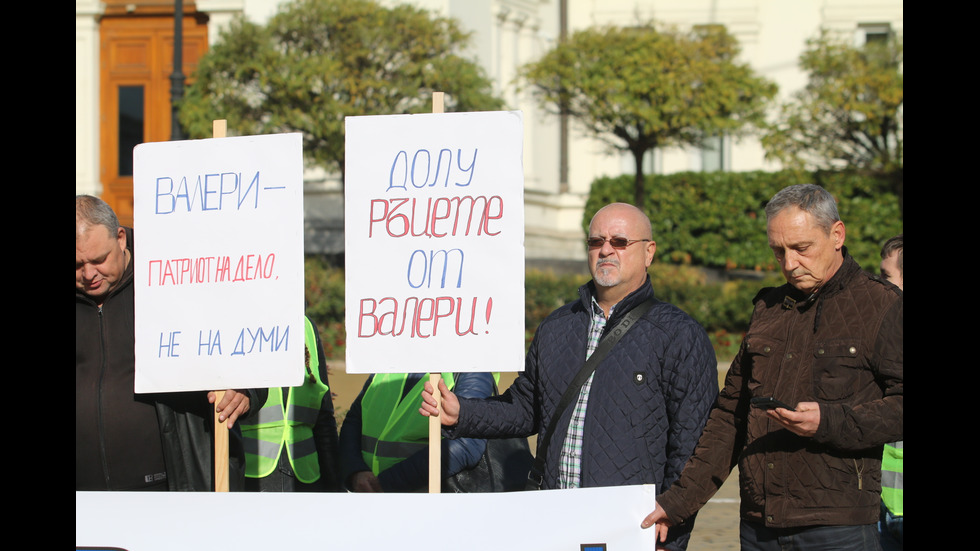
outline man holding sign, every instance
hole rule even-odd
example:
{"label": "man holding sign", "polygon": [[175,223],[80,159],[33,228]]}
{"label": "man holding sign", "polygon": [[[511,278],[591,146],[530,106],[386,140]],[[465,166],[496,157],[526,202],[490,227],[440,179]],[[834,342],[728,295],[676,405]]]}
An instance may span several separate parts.
{"label": "man holding sign", "polygon": [[[562,488],[654,484],[659,494],[676,480],[695,446],[718,391],[715,354],[703,328],[687,314],[672,305],[656,300],[647,271],[656,250],[648,217],[635,206],[618,203],[601,208],[591,221],[588,239],[589,265],[593,280],[580,288],[580,299],[555,311],[540,325],[526,358],[525,371],[502,396],[485,399],[459,399],[440,383],[443,400],[441,413],[428,386],[423,394],[422,415],[439,415],[449,437],[494,438],[538,434],[538,457],[544,462],[539,485],[544,488]],[[683,529],[670,533],[669,549],[686,549],[693,521]],[[618,342],[609,342],[607,335],[618,337]]]}
{"label": "man holding sign", "polygon": [[[215,393],[185,392],[138,395],[134,393],[134,346],[133,229],[121,227],[111,208],[100,199],[89,196],[76,196],[76,490],[184,490],[207,491],[212,489],[211,403],[215,401]],[[266,399],[255,391],[243,392],[228,390],[216,407],[222,420],[231,427],[255,405],[259,405]],[[234,432],[231,439],[232,463],[232,489],[240,489],[244,465],[240,433]]]}

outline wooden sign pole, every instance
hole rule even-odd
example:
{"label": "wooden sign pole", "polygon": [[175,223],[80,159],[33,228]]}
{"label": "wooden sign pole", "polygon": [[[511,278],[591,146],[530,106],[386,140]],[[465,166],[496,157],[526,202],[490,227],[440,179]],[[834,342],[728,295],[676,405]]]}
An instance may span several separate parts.
{"label": "wooden sign pole", "polygon": [[[226,423],[219,422],[219,414],[215,409],[214,416],[214,484],[215,492],[229,492],[229,432]],[[226,138],[227,126],[227,120],[213,120],[213,138]],[[215,406],[224,398],[225,390],[216,391]]]}
{"label": "wooden sign pole", "polygon": [[[439,417],[429,417],[429,493],[441,494],[441,423]],[[434,92],[432,99],[432,113],[444,113],[444,92]],[[441,409],[441,395],[439,391],[440,373],[430,373],[430,382],[433,388],[433,397]]]}

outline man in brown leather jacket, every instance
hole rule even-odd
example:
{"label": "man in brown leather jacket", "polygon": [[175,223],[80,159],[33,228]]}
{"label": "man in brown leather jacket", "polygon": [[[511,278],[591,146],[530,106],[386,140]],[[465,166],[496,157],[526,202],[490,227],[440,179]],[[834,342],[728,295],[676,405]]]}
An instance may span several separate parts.
{"label": "man in brown leather jacket", "polygon": [[[697,447],[677,482],[658,498],[657,508],[640,524],[645,528],[655,525],[661,541],[669,527],[683,522],[708,501],[737,463],[739,469],[741,496],[741,546],[749,549],[878,549],[876,523],[879,514],[882,444],[903,438],[903,298],[895,287],[861,270],[844,248],[845,230],[832,196],[817,185],[788,186],[774,196],[766,207],[768,240],[788,284],[763,290],[756,297],[751,324]],[[753,405],[753,398],[772,397],[790,406],[767,409]]]}

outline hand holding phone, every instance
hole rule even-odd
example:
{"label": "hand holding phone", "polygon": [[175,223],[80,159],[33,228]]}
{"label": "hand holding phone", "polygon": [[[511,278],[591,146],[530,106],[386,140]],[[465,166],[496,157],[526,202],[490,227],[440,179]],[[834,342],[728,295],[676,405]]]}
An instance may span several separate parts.
{"label": "hand holding phone", "polygon": [[764,397],[753,397],[750,402],[753,407],[755,407],[766,410],[778,408],[784,408],[790,411],[795,411],[794,408],[770,396]]}

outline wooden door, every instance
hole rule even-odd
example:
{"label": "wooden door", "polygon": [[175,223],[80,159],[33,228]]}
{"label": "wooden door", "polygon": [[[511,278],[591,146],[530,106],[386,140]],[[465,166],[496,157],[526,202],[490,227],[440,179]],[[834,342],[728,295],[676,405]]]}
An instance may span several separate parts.
{"label": "wooden door", "polygon": [[[101,22],[100,33],[100,96],[100,177],[103,188],[102,199],[112,206],[123,225],[133,225],[132,150],[138,143],[169,140],[171,136],[171,77],[173,65],[174,20],[172,10],[170,14],[106,16]],[[199,59],[207,49],[207,26],[205,18],[192,14],[183,18],[183,71],[188,84]]]}

